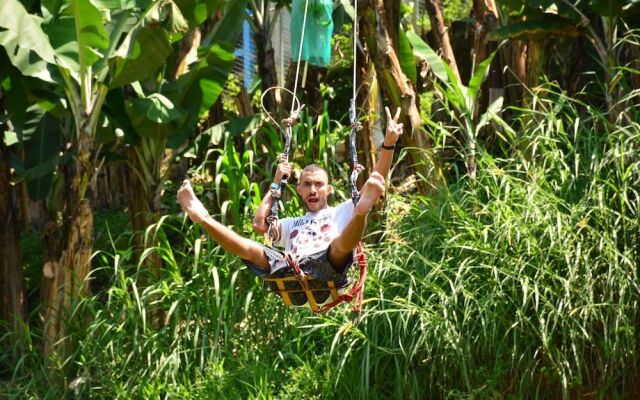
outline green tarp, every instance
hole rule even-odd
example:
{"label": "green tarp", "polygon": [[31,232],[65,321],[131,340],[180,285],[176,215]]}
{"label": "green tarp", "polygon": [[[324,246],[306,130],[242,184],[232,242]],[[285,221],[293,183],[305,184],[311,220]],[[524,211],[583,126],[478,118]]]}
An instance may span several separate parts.
{"label": "green tarp", "polygon": [[[333,22],[332,18],[333,6],[333,0],[308,0],[307,18],[306,22],[304,40],[300,57],[301,60],[308,61],[310,64],[323,67],[329,64],[331,55],[331,38],[333,31]],[[292,57],[293,61],[297,62],[300,49],[302,28],[304,18],[305,4],[306,0],[293,0],[292,6],[291,23],[290,31],[291,35]]]}

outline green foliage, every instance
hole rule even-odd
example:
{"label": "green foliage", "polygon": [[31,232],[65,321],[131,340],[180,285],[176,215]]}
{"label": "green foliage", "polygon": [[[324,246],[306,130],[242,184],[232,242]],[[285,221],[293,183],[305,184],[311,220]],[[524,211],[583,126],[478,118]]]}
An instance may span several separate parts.
{"label": "green foliage", "polygon": [[[388,212],[381,241],[367,246],[370,268],[362,323],[353,327],[346,307],[319,317],[307,311],[285,309],[238,260],[223,253],[200,228],[176,216],[175,182],[168,182],[163,202],[171,212],[145,231],[153,246],[143,250],[141,260],[135,259],[133,235],[123,215],[97,214],[95,269],[90,276],[93,295],[70,306],[66,319],[73,352],[63,359],[44,360],[39,349],[44,330],[37,323],[10,348],[10,335],[0,336],[0,365],[11,365],[12,371],[0,371],[1,398],[238,398],[527,398],[630,397],[637,386],[637,347],[640,295],[637,273],[639,248],[640,126],[635,108],[623,107],[616,126],[599,109],[569,97],[551,83],[528,91],[527,108],[508,108],[509,124],[497,116],[502,104],[496,102],[487,114],[474,117],[475,102],[489,62],[479,65],[468,86],[462,85],[437,55],[409,34],[415,52],[430,63],[438,89],[420,98],[427,104],[441,100],[454,125],[430,123],[430,131],[441,139],[461,131],[474,141],[479,167],[475,184],[464,178],[428,196],[388,193]],[[251,236],[249,222],[282,147],[282,135],[259,116],[228,121],[205,130],[182,151],[195,162],[191,171],[199,195],[211,191],[216,214],[245,236]],[[328,110],[316,119],[304,113],[293,131],[292,160],[301,166],[313,161],[327,167],[338,189],[346,181],[348,168],[336,160],[336,147],[347,132]],[[130,116],[158,122],[175,122],[180,102],[168,95],[155,95],[138,85],[143,94],[131,100]],[[496,155],[483,148],[477,129],[490,122],[498,125],[504,134]],[[25,238],[30,289],[35,289],[41,266],[36,254],[37,239]],[[162,155],[165,145],[142,135],[138,151]],[[162,261],[160,276],[152,276],[146,262],[156,253]],[[125,113],[125,98],[113,94],[109,111]],[[285,215],[300,214],[302,206],[291,192]],[[36,124],[22,124],[16,132],[29,138]],[[625,106],[638,99],[631,90],[619,103]],[[626,67],[614,71],[622,83],[631,71]],[[116,221],[105,229],[102,220]],[[195,11],[185,18],[199,18]]]}
{"label": "green foliage", "polygon": [[[11,61],[24,75],[36,77],[48,81],[53,81],[47,67],[47,62],[55,63],[55,52],[41,28],[42,19],[34,15],[30,15],[21,3],[17,1],[3,1],[0,6],[0,27],[6,29],[0,33],[0,43],[6,50],[7,55]],[[32,51],[40,57],[34,59],[29,56]]]}
{"label": "green foliage", "polygon": [[[26,353],[13,371],[16,377],[6,389],[8,397],[60,398],[75,391],[79,397],[120,398],[332,398],[343,396],[366,398],[558,398],[571,398],[593,393],[599,397],[627,395],[637,382],[636,327],[639,314],[640,287],[637,283],[639,155],[640,124],[611,126],[605,115],[548,85],[534,90],[531,109],[513,109],[519,135],[505,145],[507,157],[497,158],[479,149],[479,174],[475,185],[464,179],[428,197],[391,195],[384,241],[367,247],[370,264],[362,323],[353,327],[344,308],[319,318],[304,310],[285,309],[263,291],[259,280],[207,239],[201,229],[174,217],[164,218],[146,232],[159,244],[143,254],[159,253],[165,265],[159,280],[142,288],[148,270],[132,262],[132,252],[127,246],[99,252],[95,261],[100,267],[93,276],[102,281],[99,292],[74,307],[69,332],[76,350],[67,360],[53,360],[58,376],[53,380],[36,353]],[[90,315],[87,325],[79,315]],[[295,137],[301,146],[305,137]]]}
{"label": "green foliage", "polygon": [[[345,335],[336,327],[334,358],[344,361],[339,389],[357,381],[356,397],[419,398],[424,394],[481,397],[574,397],[581,393],[623,396],[635,382],[637,305],[640,289],[637,283],[638,226],[637,187],[640,167],[637,149],[628,146],[640,138],[639,124],[615,127],[606,135],[601,130],[607,118],[549,87],[535,93],[533,109],[517,112],[521,127],[518,139],[511,144],[509,158],[497,159],[483,152],[479,156],[480,170],[476,186],[464,180],[431,197],[415,197],[409,205],[403,197],[391,203],[393,219],[384,245],[371,253],[374,273],[369,285],[370,302],[361,325]],[[380,382],[380,386],[367,385],[363,382]]]}
{"label": "green foliage", "polygon": [[[197,157],[210,146],[215,146],[205,151],[201,161],[190,174],[198,179],[212,186],[215,210],[219,210],[221,219],[225,222],[240,227],[251,219],[273,177],[277,156],[283,152],[283,136],[273,125],[267,124],[260,114],[251,117],[239,118],[221,123],[202,132],[192,147],[188,149],[186,154],[190,157]],[[293,127],[290,160],[298,169],[312,163],[316,163],[326,168],[335,184],[339,198],[344,198],[343,190],[339,188],[341,182],[345,182],[348,170],[345,166],[334,159],[336,145],[338,141],[344,141],[347,132],[338,122],[330,121],[327,109],[321,115],[315,118],[307,114],[306,109],[302,112],[299,123]],[[285,215],[292,215],[302,211],[302,206],[295,194],[295,180],[287,188]]]}
{"label": "green foliage", "polygon": [[449,25],[454,21],[461,20],[469,17],[472,11],[473,5],[473,0],[455,0],[451,1],[442,2],[443,14],[446,24]]}
{"label": "green foliage", "polygon": [[474,180],[476,171],[475,162],[478,136],[483,128],[491,122],[495,122],[501,125],[506,135],[498,136],[510,136],[514,134],[513,130],[505,123],[499,115],[503,107],[503,97],[499,97],[490,104],[482,115],[478,116],[476,110],[479,102],[480,90],[482,84],[487,78],[490,66],[499,50],[495,50],[477,66],[469,81],[468,87],[464,85],[448,64],[415,33],[408,31],[407,37],[412,46],[415,56],[427,62],[434,77],[435,95],[439,97],[441,103],[447,112],[448,117],[454,124],[450,127],[445,127],[430,120],[426,121],[429,126],[441,135],[448,135],[460,132],[464,138],[464,156],[468,174]]}
{"label": "green foliage", "polygon": [[417,81],[417,74],[415,58],[412,51],[411,45],[409,41],[405,32],[401,29],[399,29],[399,52],[398,52],[401,68],[403,72],[411,82],[415,85]]}
{"label": "green foliage", "polygon": [[149,77],[150,71],[155,71],[159,65],[162,65],[172,52],[167,31],[156,26],[145,26],[137,33],[126,57],[118,57],[115,61],[115,67],[113,73],[114,77],[110,83],[110,88],[116,88],[132,82],[143,81]]}
{"label": "green foliage", "polygon": [[[164,263],[163,276],[151,286],[141,284],[148,281],[148,270],[142,266],[143,261],[133,265],[132,251],[127,248],[99,252],[96,257],[99,267],[94,270],[94,276],[106,277],[106,286],[94,296],[84,299],[74,306],[69,316],[69,332],[75,352],[69,359],[53,361],[57,369],[48,373],[33,352],[28,354],[15,367],[16,377],[8,387],[7,394],[10,398],[22,398],[26,395],[42,398],[58,398],[68,391],[82,398],[152,398],[162,396],[203,399],[260,397],[270,392],[295,393],[320,395],[325,386],[305,380],[315,374],[305,356],[321,352],[322,342],[294,339],[300,334],[299,327],[307,314],[287,313],[275,298],[267,296],[259,281],[241,268],[241,263],[225,254],[213,243],[204,238],[199,228],[174,218],[163,219],[148,232],[159,245],[144,252],[144,257],[157,252]],[[49,379],[59,380],[62,385],[33,385]],[[291,371],[295,386],[282,386]],[[92,322],[87,326],[77,315],[88,315]]]}
{"label": "green foliage", "polygon": [[59,150],[61,146],[62,138],[60,122],[50,114],[45,112],[37,106],[31,108],[33,115],[33,119],[27,121],[28,124],[37,123],[35,126],[27,127],[22,135],[23,141],[31,150],[26,155],[22,169],[18,177],[18,181],[26,181],[30,198],[36,200],[41,200],[45,199],[50,189],[53,178],[51,172],[59,162]]}

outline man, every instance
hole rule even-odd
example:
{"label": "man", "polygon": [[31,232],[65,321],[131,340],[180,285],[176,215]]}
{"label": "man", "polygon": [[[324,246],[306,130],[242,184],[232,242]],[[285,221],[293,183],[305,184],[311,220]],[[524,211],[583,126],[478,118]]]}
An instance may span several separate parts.
{"label": "man", "polygon": [[[293,218],[285,218],[276,222],[281,240],[274,245],[285,246],[285,252],[301,265],[313,265],[313,269],[320,270],[320,275],[342,274],[352,259],[353,251],[363,236],[367,214],[385,191],[385,178],[390,169],[395,145],[403,130],[403,125],[397,123],[400,113],[399,107],[393,119],[387,107],[387,129],[380,156],[373,172],[361,189],[359,202],[354,206],[350,199],[335,207],[328,206],[328,198],[334,188],[329,184],[327,172],[315,164],[306,167],[301,174],[296,190],[301,197],[308,212],[303,217]],[[241,236],[227,227],[214,220],[195,195],[189,181],[185,180],[178,192],[177,198],[183,210],[193,222],[201,224],[212,238],[226,251],[241,258],[255,273],[261,276],[272,274],[288,266],[283,253]],[[267,192],[256,213],[253,225],[255,231],[261,234],[267,232],[268,226],[266,219],[269,215],[272,203],[271,193]],[[284,176],[290,176],[292,171],[292,163],[280,163],[277,168],[273,182],[279,184]]]}

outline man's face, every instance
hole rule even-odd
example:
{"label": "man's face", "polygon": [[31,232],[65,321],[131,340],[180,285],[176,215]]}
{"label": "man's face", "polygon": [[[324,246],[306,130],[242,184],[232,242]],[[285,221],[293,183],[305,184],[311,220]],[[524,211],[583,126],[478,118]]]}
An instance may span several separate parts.
{"label": "man's face", "polygon": [[306,206],[308,211],[312,212],[322,210],[328,206],[328,196],[333,192],[333,187],[328,184],[328,178],[326,173],[321,170],[317,170],[313,171],[306,171],[302,173],[297,188],[297,192],[302,198]]}

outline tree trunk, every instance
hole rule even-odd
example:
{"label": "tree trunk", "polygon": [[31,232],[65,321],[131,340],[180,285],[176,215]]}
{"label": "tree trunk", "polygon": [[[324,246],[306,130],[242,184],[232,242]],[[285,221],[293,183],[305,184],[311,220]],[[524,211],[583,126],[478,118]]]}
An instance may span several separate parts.
{"label": "tree trunk", "polygon": [[239,117],[246,117],[254,115],[255,113],[249,94],[243,85],[241,85],[239,92],[235,99],[236,106],[238,110]]}
{"label": "tree trunk", "polygon": [[473,12],[475,20],[475,29],[476,29],[474,41],[473,59],[474,71],[476,66],[487,57],[488,52],[486,47],[487,45],[487,38],[489,31],[497,19],[497,11],[492,0],[473,0]]}
{"label": "tree trunk", "polygon": [[[499,22],[497,10],[494,0],[474,0],[473,7],[476,23],[476,32],[474,42],[474,67],[472,73],[475,73],[475,69],[481,62],[487,58],[490,53],[496,49],[497,44],[493,42],[488,42],[488,34],[499,27]],[[481,114],[488,106],[494,100],[503,95],[504,91],[504,85],[500,66],[499,57],[496,57],[492,63],[487,80],[483,88],[482,95],[477,107],[475,109],[477,115]]]}
{"label": "tree trunk", "polygon": [[405,133],[402,137],[403,144],[412,149],[409,153],[411,162],[416,172],[425,179],[418,179],[420,192],[424,193],[443,184],[442,174],[432,151],[433,147],[428,137],[423,130],[422,120],[417,107],[417,100],[415,91],[410,81],[402,72],[397,54],[397,42],[392,41],[392,37],[397,37],[397,33],[391,36],[388,27],[398,27],[398,20],[391,19],[399,9],[399,0],[386,1],[378,0],[368,0],[362,8],[360,26],[360,40],[366,44],[374,65],[384,95],[394,107],[401,107],[403,111],[402,118],[405,128]]}
{"label": "tree trunk", "polygon": [[[384,137],[384,122],[377,118],[368,118],[363,121],[363,129],[357,135],[358,156],[360,164],[364,165],[365,169],[359,176],[361,182],[364,182],[368,177],[378,159],[378,153]],[[358,65],[361,66],[358,71],[358,86],[362,85],[360,88],[356,102],[363,110],[363,115],[384,115],[379,106],[378,88],[375,69],[370,60],[368,54],[362,55],[362,52],[358,52]],[[374,212],[370,214],[369,221],[377,225],[386,221],[381,212],[385,206],[385,197],[374,206]],[[370,236],[368,240],[374,243],[380,240],[385,229],[377,229]],[[390,182],[390,176],[385,178]],[[382,129],[382,134],[379,133],[380,129]]]}
{"label": "tree trunk", "polygon": [[461,79],[454,53],[451,44],[448,29],[445,24],[441,8],[440,1],[436,0],[426,0],[426,8],[430,18],[432,31],[434,39],[438,47],[441,51],[444,59],[452,69],[459,80]]}
{"label": "tree trunk", "polygon": [[[19,227],[13,199],[14,190],[11,184],[9,153],[9,149],[5,146],[4,141],[0,139],[0,217],[2,221],[0,228],[0,294],[1,320],[7,323],[8,330],[17,336],[26,331],[25,310],[24,278],[21,266],[21,256],[19,239],[20,235]],[[0,137],[4,137],[4,125],[0,132]]]}
{"label": "tree trunk", "polygon": [[[362,107],[365,115],[381,115],[381,111],[378,104],[377,88],[375,84],[375,70],[371,64],[369,58],[359,56],[358,65],[363,66],[358,70],[360,78],[357,85],[361,85],[359,94],[356,103]],[[377,156],[376,141],[374,135],[374,129],[380,120],[373,118],[367,118],[363,123],[363,130],[359,132],[357,136],[358,156],[361,164],[366,167],[361,175],[364,179],[368,176],[368,172],[372,170],[377,160]]]}
{"label": "tree trunk", "polygon": [[[63,214],[67,216],[63,223],[64,230],[61,256],[58,263],[50,264],[51,270],[42,272],[53,277],[54,281],[52,285],[51,300],[44,313],[44,326],[45,330],[44,347],[44,352],[46,356],[56,353],[64,354],[68,347],[66,336],[66,326],[64,320],[66,314],[77,300],[89,294],[89,283],[87,279],[90,270],[93,240],[93,215],[91,202],[86,198],[91,182],[94,169],[91,154],[93,146],[93,138],[88,128],[90,115],[81,124],[78,130],[78,146],[77,157],[73,166],[68,169],[71,175],[67,177],[70,183],[66,200],[66,208]],[[52,279],[44,275],[47,280]]]}
{"label": "tree trunk", "polygon": [[222,100],[224,96],[219,96],[215,103],[210,107],[208,115],[207,124],[207,129],[225,121],[226,120],[224,112],[224,108]]}
{"label": "tree trunk", "polygon": [[508,102],[509,104],[521,106],[524,93],[524,86],[528,84],[529,74],[527,68],[527,61],[529,49],[529,43],[526,41],[514,40],[509,43],[510,58],[509,61],[513,75],[508,75],[506,78],[508,82],[507,87]]}
{"label": "tree trunk", "polygon": [[[274,49],[272,48],[270,38],[266,36],[266,32],[260,31],[253,36],[256,44],[258,73],[261,79],[261,86],[263,92],[270,88],[278,85],[277,74],[274,53]],[[271,91],[265,96],[264,105],[269,112],[282,118],[282,111],[277,97],[275,91]]]}
{"label": "tree trunk", "polygon": [[174,79],[176,79],[180,76],[188,72],[188,68],[190,64],[198,59],[197,54],[197,50],[200,45],[202,36],[200,29],[197,27],[187,35],[180,43],[178,53],[176,57],[177,62],[176,65],[176,69],[174,73]]}
{"label": "tree trunk", "polygon": [[[327,68],[311,65],[304,61],[301,61],[300,68],[296,91],[296,95],[302,104],[304,104],[310,115],[317,116],[323,112],[323,101],[320,89],[320,84],[327,72]],[[286,88],[293,92],[295,84],[296,67],[297,63],[293,61],[289,67],[286,83]],[[288,118],[292,100],[290,94],[283,94],[282,106],[284,115]]]}

